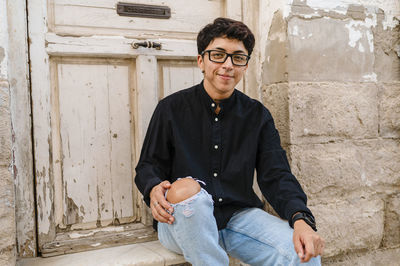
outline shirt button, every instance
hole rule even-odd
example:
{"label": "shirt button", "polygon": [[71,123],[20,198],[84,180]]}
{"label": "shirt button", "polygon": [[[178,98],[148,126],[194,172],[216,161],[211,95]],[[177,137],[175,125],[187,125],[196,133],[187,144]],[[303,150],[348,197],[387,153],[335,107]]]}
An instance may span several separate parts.
{"label": "shirt button", "polygon": [[213,103],[212,102],[211,107],[215,107],[215,103]]}
{"label": "shirt button", "polygon": [[215,118],[215,122],[218,122],[218,118]]}
{"label": "shirt button", "polygon": [[214,148],[217,149],[218,149],[218,145],[215,145]]}
{"label": "shirt button", "polygon": [[218,201],[221,202],[224,200],[221,198],[219,198]]}
{"label": "shirt button", "polygon": [[215,171],[213,175],[215,176],[213,177],[215,177],[219,176],[218,175]]}

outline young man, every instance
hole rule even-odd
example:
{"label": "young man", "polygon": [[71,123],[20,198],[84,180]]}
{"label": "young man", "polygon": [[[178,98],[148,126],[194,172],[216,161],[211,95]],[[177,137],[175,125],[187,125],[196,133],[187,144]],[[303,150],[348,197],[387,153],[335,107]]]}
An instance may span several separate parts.
{"label": "young man", "polygon": [[[306,204],[306,196],[296,179],[291,173],[285,152],[281,147],[279,136],[270,113],[261,103],[234,89],[245,73],[254,45],[254,36],[245,24],[226,18],[218,18],[211,24],[206,25],[197,36],[198,54],[198,66],[204,74],[204,80],[199,84],[171,95],[160,101],[150,123],[136,170],[137,175],[135,181],[146,202],[151,208],[160,241],[166,248],[183,255],[192,265],[229,265],[228,254],[252,265],[296,265],[304,261],[311,265],[320,265],[320,255],[323,251],[324,241],[316,232],[314,219]],[[286,222],[263,211],[263,205],[252,189],[254,169],[257,171],[257,181],[264,196]]]}

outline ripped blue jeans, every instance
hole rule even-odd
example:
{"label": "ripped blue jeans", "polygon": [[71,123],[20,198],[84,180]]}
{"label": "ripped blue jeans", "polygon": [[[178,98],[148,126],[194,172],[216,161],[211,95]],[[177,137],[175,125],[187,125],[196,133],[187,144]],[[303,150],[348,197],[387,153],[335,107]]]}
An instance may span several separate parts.
{"label": "ripped blue jeans", "polygon": [[[299,265],[300,261],[294,249],[292,240],[293,229],[289,227],[288,223],[257,208],[247,208],[235,213],[228,223],[226,228],[218,231],[216,221],[213,215],[213,202],[211,196],[202,188],[197,194],[181,202],[173,204],[175,221],[172,225],[165,223],[158,223],[158,237],[163,246],[179,254],[183,254],[186,260],[195,266],[229,266],[229,255],[251,265]],[[300,265],[321,265],[320,256]]]}

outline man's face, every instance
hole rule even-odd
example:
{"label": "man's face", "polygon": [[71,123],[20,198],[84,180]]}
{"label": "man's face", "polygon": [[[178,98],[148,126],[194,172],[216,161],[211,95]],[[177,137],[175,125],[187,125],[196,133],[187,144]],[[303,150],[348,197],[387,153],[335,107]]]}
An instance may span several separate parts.
{"label": "man's face", "polygon": [[[224,63],[217,63],[209,60],[209,53],[207,52],[202,56],[198,54],[198,65],[203,72],[204,70],[204,86],[209,95],[214,99],[221,99],[228,98],[232,93],[237,84],[241,79],[247,68],[247,66],[239,66],[233,65],[231,57],[228,57]],[[240,54],[249,55],[242,41],[220,37],[214,39],[206,48],[206,50],[216,50],[232,54]]]}

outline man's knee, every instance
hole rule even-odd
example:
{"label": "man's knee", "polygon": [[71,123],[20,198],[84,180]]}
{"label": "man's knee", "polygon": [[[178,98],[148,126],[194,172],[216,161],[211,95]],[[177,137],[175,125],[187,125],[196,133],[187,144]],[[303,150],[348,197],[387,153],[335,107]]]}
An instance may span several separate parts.
{"label": "man's knee", "polygon": [[176,181],[171,184],[171,188],[168,190],[167,197],[167,201],[173,204],[178,203],[189,198],[197,193],[201,190],[201,188],[197,181],[191,178],[183,178]]}

